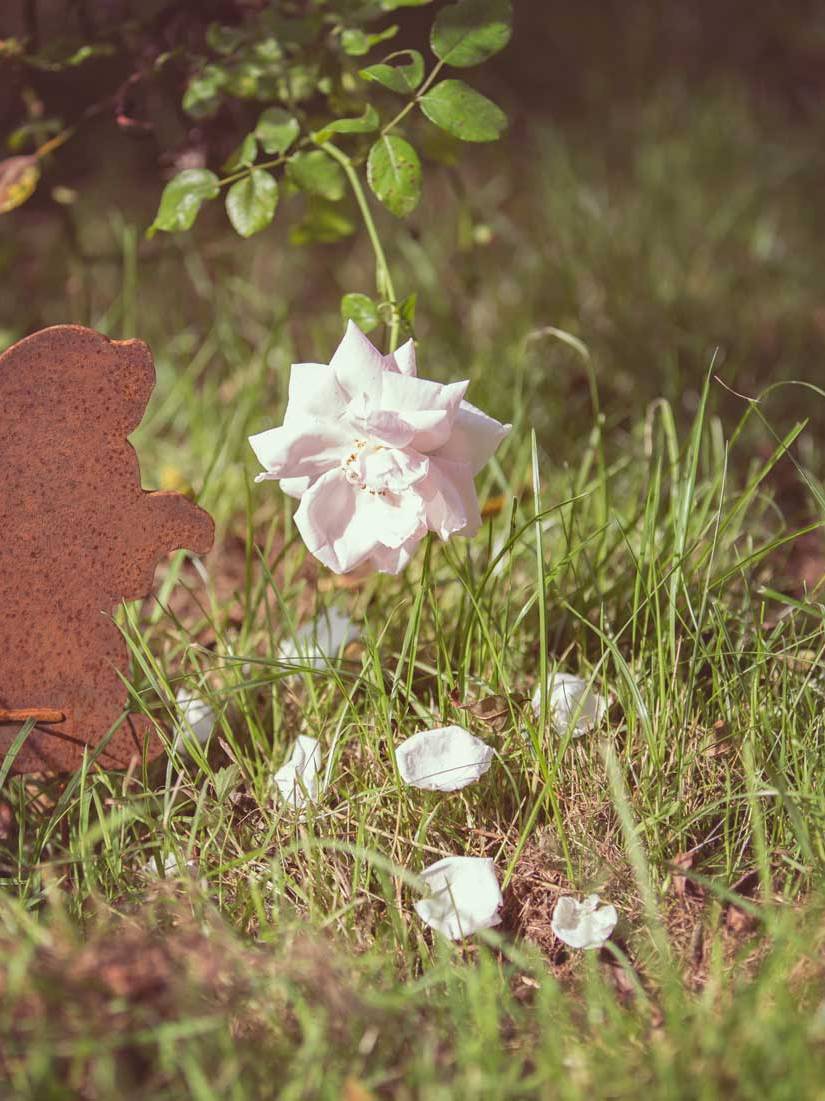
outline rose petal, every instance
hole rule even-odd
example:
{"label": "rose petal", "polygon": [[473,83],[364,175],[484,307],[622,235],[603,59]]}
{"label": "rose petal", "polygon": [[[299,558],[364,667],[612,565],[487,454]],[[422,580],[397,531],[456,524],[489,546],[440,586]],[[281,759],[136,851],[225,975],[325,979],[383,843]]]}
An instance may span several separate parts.
{"label": "rose petal", "polygon": [[356,561],[352,559],[351,546],[347,539],[350,524],[355,514],[355,496],[358,491],[349,483],[342,469],[338,468],[330,471],[317,480],[304,494],[294,519],[297,528],[310,552],[336,573],[344,573],[354,568],[368,553],[368,549],[364,550]]}
{"label": "rose petal", "polygon": [[214,710],[205,700],[189,693],[187,689],[180,687],[176,694],[176,700],[181,716],[181,722],[175,725],[173,744],[175,750],[181,749],[189,739],[193,739],[203,746],[207,742],[216,724],[216,716]]}
{"label": "rose petal", "polygon": [[408,414],[423,411],[438,411],[445,412],[451,417],[451,423],[458,415],[462,400],[468,386],[468,381],[446,384],[395,373],[385,373],[382,380],[380,396],[380,408],[401,413],[409,420]]}
{"label": "rose petal", "polygon": [[370,557],[369,562],[374,570],[395,576],[406,568],[420,543],[422,535],[414,535],[400,547],[391,549],[383,546],[377,546]]}
{"label": "rose petal", "polygon": [[361,636],[359,629],[343,611],[333,607],[325,610],[314,619],[297,630],[293,639],[286,639],[281,643],[278,653],[279,660],[303,666],[308,665],[323,666],[339,655],[341,649]]}
{"label": "rose petal", "polygon": [[429,459],[412,449],[403,450],[367,447],[357,453],[353,462],[348,464],[350,480],[377,492],[387,490],[393,493],[401,493],[420,482],[427,476],[429,468]]}
{"label": "rose petal", "polygon": [[397,413],[389,411],[372,411],[366,418],[363,425],[365,434],[385,444],[391,448],[406,448],[411,442],[415,435],[415,428]]}
{"label": "rose petal", "polygon": [[386,493],[382,495],[360,488],[356,493],[356,510],[353,537],[357,541],[359,534],[364,543],[370,542],[370,553],[380,545],[395,550],[414,538],[422,539],[427,531],[423,502],[414,492]]}
{"label": "rose petal", "polygon": [[454,534],[460,534],[466,537],[474,535],[481,525],[481,517],[472,472],[467,464],[452,461],[430,454],[428,476],[415,486],[425,502],[428,529],[436,532],[444,541]]}
{"label": "rose petal", "polygon": [[330,362],[337,382],[349,398],[362,397],[377,401],[381,392],[382,378],[385,373],[383,356],[353,322],[349,320],[345,334]]}
{"label": "rose petal", "polygon": [[[607,710],[604,699],[582,677],[562,672],[556,671],[548,676],[548,713],[555,726],[562,732],[566,732],[574,716],[578,715],[571,732],[573,737],[579,737],[588,733],[601,723]],[[534,692],[531,703],[537,718],[540,712],[541,686]]]}
{"label": "rose petal", "polygon": [[611,935],[617,923],[618,916],[614,906],[609,904],[599,907],[599,896],[594,893],[581,902],[569,896],[560,897],[556,905],[551,922],[551,928],[557,937],[571,947],[579,949],[591,949],[600,947]]}
{"label": "rose petal", "polygon": [[449,438],[455,413],[449,410],[406,410],[402,416],[410,431],[410,445],[422,453],[428,453],[436,450]]}
{"label": "rose petal", "polygon": [[403,345],[384,358],[385,371],[392,372],[398,372],[403,375],[415,377],[417,372],[415,347],[413,339],[408,339]]}
{"label": "rose petal", "polygon": [[277,797],[293,810],[300,810],[309,802],[313,802],[317,799],[318,789],[318,779],[322,764],[320,744],[317,739],[304,735],[299,735],[287,759],[273,777],[273,783]]}
{"label": "rose petal", "polygon": [[442,859],[419,874],[431,891],[429,896],[415,902],[415,910],[425,924],[453,940],[459,940],[479,930],[497,925],[501,920],[499,912],[503,902],[492,859],[455,856]]}
{"label": "rose petal", "polygon": [[347,399],[337,381],[335,373],[328,365],[313,363],[291,364],[288,394],[288,401],[283,423],[288,424],[310,417],[318,419],[336,419],[335,412],[344,408]]}
{"label": "rose petal", "polygon": [[415,493],[381,495],[352,485],[342,470],[336,469],[321,477],[304,495],[295,516],[296,525],[310,551],[335,573],[348,573],[382,547],[397,549],[411,540],[423,538],[427,531],[423,503]]}
{"label": "rose petal", "polygon": [[197,861],[193,859],[185,861],[181,868],[176,853],[169,853],[162,861],[162,872],[159,872],[155,859],[151,859],[143,865],[139,870],[143,876],[149,879],[164,878],[195,873],[198,867]]}
{"label": "rose petal", "polygon": [[462,401],[455,418],[449,440],[438,449],[437,455],[455,461],[468,462],[474,475],[479,472],[495,452],[500,443],[511,430],[512,425],[502,423],[487,415],[467,401]]}
{"label": "rose petal", "polygon": [[279,479],[283,478],[318,477],[339,464],[352,444],[352,434],[346,427],[334,421],[307,417],[249,437],[249,442],[261,464],[266,470],[266,477]]}
{"label": "rose petal", "polygon": [[459,726],[454,725],[420,732],[408,738],[396,748],[395,755],[400,775],[405,782],[420,789],[447,792],[459,790],[480,778],[490,767],[493,755],[492,748]]}
{"label": "rose petal", "polygon": [[[301,478],[286,478],[279,481],[280,488],[285,494],[299,500],[309,487],[312,481],[308,476]],[[259,476],[256,480],[266,480]]]}

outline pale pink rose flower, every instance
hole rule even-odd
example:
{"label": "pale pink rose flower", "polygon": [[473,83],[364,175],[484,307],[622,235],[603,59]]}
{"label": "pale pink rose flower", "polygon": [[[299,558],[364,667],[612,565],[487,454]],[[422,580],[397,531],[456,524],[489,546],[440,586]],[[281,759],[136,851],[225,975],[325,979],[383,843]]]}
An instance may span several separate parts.
{"label": "pale pink rose flower", "polygon": [[301,500],[294,521],[310,552],[336,573],[346,573],[364,563],[381,572],[397,574],[407,565],[420,540],[431,530],[445,540],[454,535],[473,536],[482,522],[473,480],[510,429],[463,400],[469,382],[442,384],[418,378],[412,340],[388,356],[383,356],[351,321],[329,365],[306,363],[292,365],[284,424],[250,437],[250,444],[265,470],[256,480],[278,480],[284,492]]}

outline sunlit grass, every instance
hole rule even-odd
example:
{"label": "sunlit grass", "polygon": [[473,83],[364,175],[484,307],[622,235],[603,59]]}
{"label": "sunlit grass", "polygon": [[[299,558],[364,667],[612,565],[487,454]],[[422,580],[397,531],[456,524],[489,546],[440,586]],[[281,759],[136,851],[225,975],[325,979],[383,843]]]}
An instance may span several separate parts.
{"label": "sunlit grass", "polygon": [[[148,1079],[155,1097],[417,1097],[748,1096],[768,1078],[805,1097],[822,1077],[820,881],[825,853],[825,744],[822,591],[801,585],[793,553],[822,524],[821,437],[805,422],[822,416],[816,394],[790,387],[757,405],[721,387],[737,379],[715,321],[735,332],[742,372],[760,341],[753,316],[776,284],[800,286],[771,266],[788,211],[766,203],[774,185],[764,174],[715,193],[719,141],[740,127],[739,167],[755,155],[746,118],[698,116],[690,146],[658,144],[656,119],[627,176],[602,170],[552,134],[540,146],[548,182],[529,193],[544,211],[539,235],[494,178],[469,199],[462,217],[492,226],[493,245],[456,250],[439,226],[397,235],[396,251],[421,297],[421,369],[440,380],[471,377],[470,399],[515,427],[477,484],[489,517],[475,541],[423,546],[406,574],[343,586],[308,566],[285,499],[273,484],[256,485],[247,435],[280,421],[290,360],[327,358],[338,336],[333,293],[292,313],[278,257],[242,274],[218,248],[172,243],[160,261],[199,318],[188,322],[159,307],[157,269],[136,258],[134,233],[115,223],[128,279],[91,322],[117,336],[146,335],[155,350],[159,386],[136,441],[147,486],[192,490],[218,521],[217,551],[203,564],[179,556],[159,570],[155,599],[119,615],[134,661],[129,705],[154,717],[170,756],[127,777],[84,769],[67,784],[12,778],[3,789],[15,821],[0,843],[5,889],[3,946],[20,952],[0,1002],[13,1096],[66,1096],[62,1082],[93,1082],[98,1095],[134,1095]],[[43,961],[78,955],[110,908],[136,914],[137,927],[167,929],[190,916],[232,959],[239,990],[219,1013],[208,981],[170,979],[171,1014],[161,1022],[124,1010],[129,1043],[148,1053],[149,1071],[121,1061],[104,1043],[102,1018],[49,1020],[31,1007],[50,982],[75,997],[65,969],[57,980]],[[458,948],[431,937],[413,912],[416,872],[448,854],[492,856],[506,894],[505,925]],[[392,749],[416,729],[457,722],[495,747],[493,767],[480,781],[451,796],[409,790],[398,779]],[[546,666],[585,676],[609,704],[606,723],[582,739],[538,721],[528,702]],[[564,954],[546,931],[557,894],[597,891],[621,912],[614,946],[601,956]],[[306,618],[334,604],[361,626],[361,639],[328,667],[297,670],[279,659],[279,647]],[[324,761],[320,794],[302,822],[274,797],[272,777],[300,733],[320,739]],[[208,747],[173,750],[179,687],[208,701],[218,719]],[[358,290],[367,266],[357,251],[318,282]],[[741,270],[746,253],[758,268],[752,302],[720,264]],[[184,886],[185,900],[153,909],[162,879]],[[805,315],[811,302],[801,293],[771,316]],[[680,873],[704,895],[687,903],[674,882]],[[785,179],[801,183],[807,167],[790,160]],[[667,248],[651,236],[660,220],[670,228]]]}

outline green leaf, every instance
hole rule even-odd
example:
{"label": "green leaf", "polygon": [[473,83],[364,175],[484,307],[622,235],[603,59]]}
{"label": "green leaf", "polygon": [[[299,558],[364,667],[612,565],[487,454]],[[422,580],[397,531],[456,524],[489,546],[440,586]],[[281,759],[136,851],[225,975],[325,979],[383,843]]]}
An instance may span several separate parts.
{"label": "green leaf", "polygon": [[115,49],[114,45],[105,43],[85,44],[79,48],[62,63],[67,66],[74,67],[82,64],[87,60],[104,56],[110,56],[115,53]]}
{"label": "green leaf", "polygon": [[512,6],[510,0],[460,0],[440,10],[432,27],[430,39],[432,50],[440,60],[454,67],[470,67],[478,64],[502,50],[510,40],[512,29]]}
{"label": "green leaf", "polygon": [[424,95],[418,103],[427,118],[442,129],[461,140],[473,142],[495,141],[507,127],[507,117],[495,103],[460,80],[448,79],[439,83]]}
{"label": "green leaf", "polygon": [[[82,65],[88,60],[103,56],[110,56],[115,53],[115,46],[109,43],[99,43],[95,44],[86,44],[79,47],[70,54],[62,57],[53,55],[59,53],[60,47],[56,50],[48,47],[45,53],[29,55],[26,60],[31,67],[41,71],[52,72],[59,72],[69,67],[76,67]],[[12,48],[10,56],[16,56]]]}
{"label": "green leaf", "polygon": [[363,133],[377,130],[380,124],[380,119],[377,112],[373,106],[368,104],[362,116],[355,118],[345,118],[332,121],[320,130],[312,134],[313,140],[319,143],[327,142],[334,133]]}
{"label": "green leaf", "polygon": [[345,181],[343,173],[339,165],[320,149],[307,152],[296,153],[287,163],[287,175],[291,183],[301,190],[331,201],[337,201],[344,197],[345,190]]}
{"label": "green leaf", "polygon": [[224,56],[231,54],[244,42],[246,36],[244,31],[238,27],[224,26],[217,23],[211,23],[207,29],[206,38],[207,43],[212,50]]}
{"label": "green leaf", "polygon": [[416,7],[423,6],[433,1],[431,0],[381,0],[381,7],[383,11],[387,12],[396,10],[405,7]]}
{"label": "green leaf", "polygon": [[218,803],[223,803],[238,785],[243,777],[240,767],[234,763],[219,769],[214,773],[212,781]]}
{"label": "green leaf", "polygon": [[283,49],[278,38],[271,36],[256,41],[252,49],[252,54],[256,60],[271,65],[280,61],[283,59]]}
{"label": "green leaf", "polygon": [[233,95],[243,99],[273,100],[277,98],[280,81],[277,69],[268,62],[262,62],[246,57],[228,70],[227,88]]}
{"label": "green leaf", "polygon": [[277,107],[271,107],[261,113],[254,132],[266,153],[271,154],[279,154],[285,152],[293,143],[300,132],[300,125],[297,119],[286,111]]}
{"label": "green leaf", "polygon": [[251,167],[257,158],[258,148],[256,136],[253,132],[246,135],[241,143],[233,152],[221,168],[227,172],[231,172],[242,166]]}
{"label": "green leaf", "polygon": [[407,216],[417,206],[421,196],[421,165],[416,151],[406,140],[394,135],[382,136],[371,148],[367,164],[367,177],[369,185],[376,197],[394,214],[399,217]]}
{"label": "green leaf", "polygon": [[272,221],[278,201],[278,185],[271,174],[259,168],[231,186],[226,197],[226,210],[232,226],[241,237],[247,238],[267,227]]}
{"label": "green leaf", "polygon": [[41,175],[41,171],[36,156],[17,156],[0,161],[0,214],[7,213],[26,202],[34,192]]}
{"label": "green leaf", "polygon": [[358,28],[345,29],[341,36],[341,41],[344,52],[351,56],[362,56],[369,52],[374,46],[395,36],[398,30],[398,25],[392,25],[382,31],[369,34]]}
{"label": "green leaf", "polygon": [[[417,50],[404,50],[390,55],[381,63],[360,70],[359,75],[365,80],[377,83],[399,94],[408,95],[415,91],[423,79],[424,73],[424,61],[422,55]],[[395,58],[405,57],[411,59],[405,64],[391,65],[387,63]]]}
{"label": "green leaf", "polygon": [[63,128],[62,121],[55,117],[49,118],[38,118],[36,122],[24,123],[9,134],[5,141],[9,150],[14,153],[19,152],[30,144],[39,145],[44,141],[46,137],[61,132]]}
{"label": "green leaf", "polygon": [[304,219],[290,231],[290,242],[295,245],[302,245],[320,243],[334,243],[355,233],[355,223],[339,207],[320,199],[311,199]]}
{"label": "green leaf", "polygon": [[414,324],[417,301],[417,293],[413,292],[398,303],[397,309],[399,318],[408,330],[412,330]]}
{"label": "green leaf", "polygon": [[220,93],[227,83],[228,75],[224,69],[216,65],[206,65],[202,71],[190,80],[182,101],[182,106],[185,111],[194,117],[198,118],[205,117],[215,112],[220,104]]}
{"label": "green leaf", "polygon": [[380,318],[376,304],[368,295],[360,293],[350,293],[343,296],[341,303],[341,316],[344,321],[351,320],[356,323],[363,333],[367,333],[376,328],[380,322]]}
{"label": "green leaf", "polygon": [[188,230],[193,225],[203,201],[217,197],[219,190],[219,179],[213,172],[205,169],[187,169],[180,173],[167,184],[162,194],[157,214],[147,233],[151,238],[158,229],[168,232],[178,232]]}
{"label": "green leaf", "polygon": [[322,75],[320,66],[316,64],[299,64],[292,61],[288,68],[281,68],[281,75],[276,83],[277,91],[277,97],[283,102],[287,102],[291,104],[299,103],[315,97],[319,91],[324,91],[324,85],[330,83],[329,78]]}

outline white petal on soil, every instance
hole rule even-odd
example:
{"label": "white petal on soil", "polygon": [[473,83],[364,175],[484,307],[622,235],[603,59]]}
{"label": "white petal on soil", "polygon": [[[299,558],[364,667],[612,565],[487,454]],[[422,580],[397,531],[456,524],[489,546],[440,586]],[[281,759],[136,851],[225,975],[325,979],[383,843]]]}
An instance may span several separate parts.
{"label": "white petal on soil", "polygon": [[564,896],[558,900],[552,917],[551,926],[555,935],[566,944],[576,949],[591,949],[600,947],[612,934],[618,919],[615,907],[610,904],[599,907],[599,896],[594,893],[581,902],[570,896]]}
{"label": "white petal on soil", "polygon": [[[588,682],[580,677],[558,671],[550,674],[548,681],[548,713],[555,726],[562,732],[566,732],[574,715],[578,715],[572,733],[574,737],[579,737],[589,732],[600,724],[606,712],[605,702],[595,687],[588,688]],[[540,686],[532,696],[532,706],[537,717],[540,711]]]}
{"label": "white petal on soil", "polygon": [[184,862],[182,871],[175,853],[169,853],[162,861],[162,874],[158,870],[158,865],[153,857],[140,868],[141,874],[147,879],[170,878],[197,872],[197,862],[191,859]]}
{"label": "white petal on soil", "polygon": [[278,797],[294,810],[300,810],[309,802],[315,802],[318,792],[318,779],[321,768],[321,749],[318,740],[309,736],[299,735],[288,758],[274,776],[273,781]]}
{"label": "white petal on soil", "polygon": [[207,742],[216,724],[216,716],[214,711],[208,703],[200,697],[190,694],[185,688],[180,687],[175,695],[182,721],[175,725],[174,746],[175,751],[185,746],[187,742],[193,739],[202,745]]}
{"label": "white petal on soil", "polygon": [[415,910],[424,923],[454,941],[480,930],[497,925],[501,920],[499,912],[503,902],[492,859],[487,858],[454,856],[442,859],[420,873],[420,877],[430,889],[430,895],[415,902]]}
{"label": "white petal on soil", "polygon": [[395,755],[401,777],[407,783],[420,789],[446,792],[458,790],[479,779],[490,767],[493,755],[492,748],[459,726],[452,725],[445,727],[420,732],[407,739],[396,748]]}
{"label": "white petal on soil", "polygon": [[342,647],[359,638],[360,632],[359,627],[351,621],[348,615],[333,607],[326,610],[317,617],[297,630],[294,638],[284,639],[279,649],[279,659],[300,666],[325,666],[328,660],[337,657]]}

